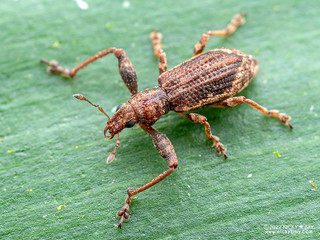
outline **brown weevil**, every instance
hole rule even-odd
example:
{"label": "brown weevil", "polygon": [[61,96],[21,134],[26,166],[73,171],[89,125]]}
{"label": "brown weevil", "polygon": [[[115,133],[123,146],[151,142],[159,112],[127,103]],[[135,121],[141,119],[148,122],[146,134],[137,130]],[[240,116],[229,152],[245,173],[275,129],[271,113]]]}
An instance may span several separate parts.
{"label": "brown weevil", "polygon": [[174,111],[191,122],[203,124],[205,128],[206,137],[213,142],[213,146],[217,154],[223,154],[227,159],[226,149],[217,136],[213,135],[206,117],[195,113],[183,113],[206,106],[215,107],[232,107],[246,103],[266,115],[270,115],[279,119],[282,123],[287,124],[291,129],[290,116],[280,113],[276,110],[268,110],[255,102],[242,96],[234,96],[246,87],[258,72],[258,61],[251,56],[236,49],[228,49],[224,48],[212,50],[202,53],[205,46],[211,36],[227,36],[231,34],[241,25],[245,22],[245,13],[235,15],[230,24],[222,30],[209,31],[203,34],[200,40],[195,45],[192,58],[167,71],[166,55],[161,47],[162,36],[156,29],[149,35],[154,51],[154,56],[159,58],[159,71],[158,86],[137,92],[137,76],[133,66],[123,49],[115,48],[110,48],[97,53],[69,71],[60,67],[56,61],[40,60],[49,66],[47,72],[61,74],[65,76],[74,77],[78,71],[98,59],[112,53],[118,58],[120,74],[132,97],[125,103],[119,106],[111,118],[104,112],[100,106],[92,103],[79,93],[74,95],[77,99],[84,100],[96,107],[108,117],[107,125],[104,131],[105,136],[109,131],[110,135],[106,138],[111,139],[117,134],[117,144],[107,160],[108,164],[114,159],[116,150],[120,143],[118,134],[125,128],[129,128],[137,124],[152,137],[154,145],[161,156],[167,160],[169,168],[147,183],[135,189],[128,188],[125,204],[116,216],[121,219],[117,227],[121,228],[123,221],[129,219],[129,207],[132,197],[161,181],[173,172],[178,165],[177,157],[172,144],[165,134],[158,131],[152,126],[157,120],[170,111]]}

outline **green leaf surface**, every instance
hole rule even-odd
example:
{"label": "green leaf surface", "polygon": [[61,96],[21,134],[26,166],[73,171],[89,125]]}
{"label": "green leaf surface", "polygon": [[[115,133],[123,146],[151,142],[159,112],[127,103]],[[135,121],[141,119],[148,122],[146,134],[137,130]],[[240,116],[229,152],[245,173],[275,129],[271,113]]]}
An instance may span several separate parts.
{"label": "green leaf surface", "polygon": [[[76,1],[52,1],[38,0],[18,1],[2,0],[0,11],[1,40],[0,61],[0,239],[315,239],[320,237],[320,219],[319,196],[320,102],[319,19],[320,5],[318,0],[266,1],[207,0],[199,1],[118,1],[86,0],[88,6],[86,10],[79,8]],[[130,221],[124,224],[122,229],[117,229],[115,214],[123,205],[128,187],[137,187],[153,178],[166,169],[167,164],[153,147],[152,140],[141,128],[126,129],[120,135],[121,143],[114,162],[106,166],[106,158],[116,144],[115,140],[104,140],[103,132],[107,119],[94,108],[73,98],[72,94],[81,93],[113,115],[116,107],[128,99],[129,94],[118,73],[117,60],[112,56],[108,56],[81,70],[74,80],[46,74],[46,67],[39,63],[40,58],[57,59],[64,66],[70,68],[104,48],[117,47],[125,49],[137,72],[140,90],[157,85],[158,60],[153,57],[149,34],[156,26],[162,34],[169,69],[191,57],[194,45],[205,31],[224,28],[235,14],[243,11],[248,13],[246,23],[231,36],[211,38],[205,50],[222,47],[236,48],[253,55],[260,63],[259,74],[241,94],[271,109],[277,109],[292,116],[293,130],[245,105],[229,109],[204,108],[195,111],[207,117],[214,133],[228,149],[228,160],[216,155],[205,135],[203,125],[191,123],[171,111],[154,125],[158,130],[166,134],[174,145],[179,161],[179,167],[165,180],[137,196],[130,207]]]}

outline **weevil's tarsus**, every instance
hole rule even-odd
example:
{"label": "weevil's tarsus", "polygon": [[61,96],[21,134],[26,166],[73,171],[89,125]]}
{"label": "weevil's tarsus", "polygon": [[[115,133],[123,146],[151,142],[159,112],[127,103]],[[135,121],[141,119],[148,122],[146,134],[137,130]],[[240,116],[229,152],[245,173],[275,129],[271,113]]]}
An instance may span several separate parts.
{"label": "weevil's tarsus", "polygon": [[117,212],[116,217],[120,218],[120,220],[118,224],[118,228],[121,228],[123,223],[123,221],[128,221],[130,217],[129,212],[129,205],[131,202],[132,201],[130,196],[129,196],[126,198],[125,205],[121,208],[122,209]]}
{"label": "weevil's tarsus", "polygon": [[245,23],[245,19],[246,13],[244,12],[241,14],[236,14],[233,18],[230,23],[225,29],[219,30],[215,30],[207,31],[209,32],[203,34],[200,40],[196,44],[194,48],[194,51],[193,56],[199,55],[202,52],[206,45],[211,35],[212,36],[223,36],[225,37],[232,34],[238,27]]}
{"label": "weevil's tarsus", "polygon": [[154,51],[154,55],[155,57],[159,57],[159,56],[161,52],[162,44],[161,42],[162,38],[162,34],[158,32],[158,30],[156,27],[152,33],[151,31],[150,37],[149,35]]}
{"label": "weevil's tarsus", "polygon": [[82,95],[80,94],[74,94],[73,96],[78,99],[81,100],[88,102],[90,104],[95,107],[99,109],[101,113],[102,112],[109,120],[110,118],[105,112],[99,105],[94,104],[89,100]]}
{"label": "weevil's tarsus", "polygon": [[60,74],[64,76],[65,77],[72,77],[72,76],[71,72],[67,69],[64,69],[60,66],[59,66],[57,61],[55,60],[48,61],[45,59],[41,59],[40,62],[45,64],[48,65],[47,72],[47,73],[52,74]]}
{"label": "weevil's tarsus", "polygon": [[218,137],[213,135],[212,136],[211,128],[208,122],[206,117],[199,114],[192,113],[184,114],[186,113],[177,112],[179,115],[185,118],[194,123],[199,123],[204,125],[207,139],[212,141],[213,142],[213,146],[215,149],[217,154],[223,154],[223,155],[226,160],[227,156],[226,152],[227,150],[225,146],[220,142]]}

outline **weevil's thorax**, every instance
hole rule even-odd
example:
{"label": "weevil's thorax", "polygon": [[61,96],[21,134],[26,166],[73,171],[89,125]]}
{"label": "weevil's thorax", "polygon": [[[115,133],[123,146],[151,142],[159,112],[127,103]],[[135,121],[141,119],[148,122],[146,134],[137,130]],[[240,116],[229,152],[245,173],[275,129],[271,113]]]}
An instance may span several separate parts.
{"label": "weevil's thorax", "polygon": [[150,88],[140,92],[136,94],[130,99],[126,102],[131,105],[137,117],[137,121],[141,124],[148,126],[152,125],[160,118],[165,114],[170,111],[170,106],[167,95],[164,90],[160,87],[156,87],[154,88]]}

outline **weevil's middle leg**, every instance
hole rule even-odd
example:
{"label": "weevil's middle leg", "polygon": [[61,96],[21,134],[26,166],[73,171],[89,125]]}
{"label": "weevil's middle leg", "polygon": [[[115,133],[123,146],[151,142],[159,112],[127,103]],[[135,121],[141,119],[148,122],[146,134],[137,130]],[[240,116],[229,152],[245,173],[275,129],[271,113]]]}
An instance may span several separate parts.
{"label": "weevil's middle leg", "polygon": [[227,152],[227,150],[221,142],[220,142],[218,137],[213,135],[212,136],[211,128],[208,122],[207,123],[207,118],[201,115],[193,113],[188,113],[188,114],[177,112],[179,115],[185,118],[194,123],[199,123],[204,125],[207,139],[213,141],[213,146],[215,149],[217,154],[221,154],[221,152],[224,156],[224,158],[227,158],[226,150]]}
{"label": "weevil's middle leg", "polygon": [[244,24],[245,20],[244,16],[245,18],[246,13],[241,13],[243,14],[236,14],[233,18],[229,25],[228,24],[227,28],[220,30],[215,30],[207,31],[209,32],[203,34],[200,40],[196,44],[194,48],[194,51],[193,56],[195,56],[201,53],[205,47],[211,35],[212,36],[227,36],[233,33],[240,25]]}
{"label": "weevil's middle leg", "polygon": [[65,69],[58,65],[58,62],[54,60],[50,61],[50,62],[44,59],[41,59],[41,62],[49,66],[47,70],[49,74],[50,73],[54,73],[61,74],[64,76],[68,76],[72,77],[76,76],[77,72],[81,69],[85,67],[89,64],[111,53],[112,53],[117,57],[119,64],[119,71],[123,81],[129,90],[132,96],[137,93],[137,79],[136,72],[131,62],[123,49],[114,48],[110,48],[99,52],[89,58],[76,66],[70,70]]}
{"label": "weevil's middle leg", "polygon": [[117,214],[116,216],[120,218],[119,222],[118,227],[121,228],[123,221],[129,219],[129,206],[131,202],[131,197],[145,190],[158,183],[171,174],[178,165],[177,157],[173,147],[169,139],[162,133],[158,131],[152,127],[148,127],[141,125],[142,128],[152,136],[154,145],[162,157],[165,158],[168,162],[169,169],[168,169],[147,183],[138,188],[134,189],[128,188],[128,195],[126,199],[125,204]]}
{"label": "weevil's middle leg", "polygon": [[229,98],[225,100],[211,105],[211,107],[234,107],[240,104],[246,103],[250,105],[252,107],[266,115],[269,115],[278,118],[283,124],[287,125],[292,129],[293,127],[291,123],[290,122],[291,117],[283,113],[279,113],[279,111],[277,110],[269,110],[255,102],[253,100],[247,99],[243,96],[238,96],[240,97],[235,97]]}

